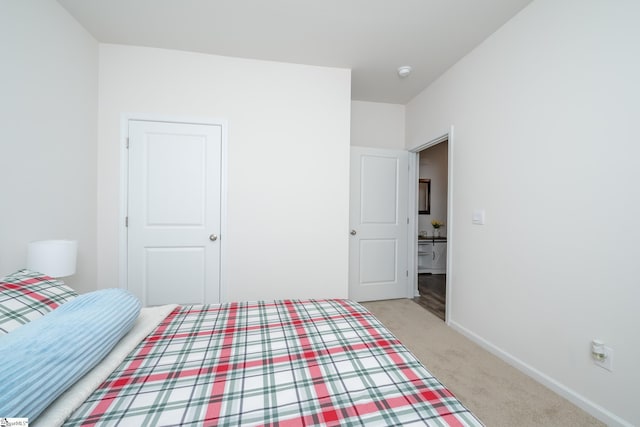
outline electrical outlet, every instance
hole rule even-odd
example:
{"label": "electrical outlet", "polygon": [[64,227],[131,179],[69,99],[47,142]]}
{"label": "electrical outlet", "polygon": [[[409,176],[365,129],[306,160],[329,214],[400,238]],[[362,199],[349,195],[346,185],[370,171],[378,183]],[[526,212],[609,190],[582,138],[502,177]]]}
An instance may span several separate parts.
{"label": "electrical outlet", "polygon": [[605,356],[603,360],[594,360],[594,362],[597,366],[602,367],[602,368],[612,372],[613,351],[614,350],[609,347],[604,346],[603,348],[603,352]]}

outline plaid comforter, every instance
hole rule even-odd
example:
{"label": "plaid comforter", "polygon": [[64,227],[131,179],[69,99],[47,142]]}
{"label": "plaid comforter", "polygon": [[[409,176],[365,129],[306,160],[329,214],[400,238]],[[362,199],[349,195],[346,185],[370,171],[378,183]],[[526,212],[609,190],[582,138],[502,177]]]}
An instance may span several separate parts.
{"label": "plaid comforter", "polygon": [[252,425],[279,426],[366,426],[389,425],[477,426],[482,425],[375,317],[359,304],[344,300],[286,301],[178,307],[127,358],[121,365],[72,415],[65,425],[175,426],[229,426]]}

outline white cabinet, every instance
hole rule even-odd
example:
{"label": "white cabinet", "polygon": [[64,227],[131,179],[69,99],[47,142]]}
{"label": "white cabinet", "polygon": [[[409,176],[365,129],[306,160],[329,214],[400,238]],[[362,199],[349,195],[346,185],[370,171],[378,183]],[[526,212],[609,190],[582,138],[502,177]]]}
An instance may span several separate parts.
{"label": "white cabinet", "polygon": [[418,273],[428,273],[432,271],[433,265],[433,243],[429,240],[419,240],[418,243]]}
{"label": "white cabinet", "polygon": [[446,238],[440,238],[436,239],[424,239],[418,241],[418,273],[446,274],[446,253],[447,243]]}
{"label": "white cabinet", "polygon": [[436,240],[434,245],[433,258],[433,273],[438,274],[446,274],[446,262],[447,244],[446,240],[442,241]]}

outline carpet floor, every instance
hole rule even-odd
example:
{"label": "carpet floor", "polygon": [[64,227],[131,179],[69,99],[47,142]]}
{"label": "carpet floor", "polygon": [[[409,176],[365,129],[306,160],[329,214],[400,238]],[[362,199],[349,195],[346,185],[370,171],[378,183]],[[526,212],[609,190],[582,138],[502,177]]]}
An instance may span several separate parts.
{"label": "carpet floor", "polygon": [[488,427],[538,426],[553,427],[584,427],[605,425],[565,399],[485,350],[454,330],[410,299],[368,302],[362,304],[373,313],[449,390]]}

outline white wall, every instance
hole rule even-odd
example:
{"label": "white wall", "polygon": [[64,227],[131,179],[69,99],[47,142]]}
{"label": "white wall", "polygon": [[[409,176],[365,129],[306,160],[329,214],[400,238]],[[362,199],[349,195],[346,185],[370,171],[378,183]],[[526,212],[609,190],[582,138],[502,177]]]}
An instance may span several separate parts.
{"label": "white wall", "polygon": [[404,149],[405,139],[405,106],[396,104],[380,103],[360,101],[352,101],[351,106],[351,146],[359,146],[377,148],[395,149],[400,150]]}
{"label": "white wall", "polygon": [[0,2],[0,82],[0,155],[2,170],[0,183],[2,202],[0,210],[0,276],[26,267],[26,248],[29,241],[56,238],[77,239],[79,246],[77,274],[63,280],[82,293],[96,288],[96,184],[97,90],[98,44],[55,0],[10,1]]}
{"label": "white wall", "polygon": [[[640,25],[640,1],[536,0],[407,105],[407,148],[413,148],[446,132],[451,124],[455,125],[453,161],[454,169],[453,217],[455,230],[453,258],[451,324],[498,352],[612,425],[627,423],[640,426],[637,386],[640,382],[640,341],[638,337],[640,289],[638,253],[640,205],[640,149],[637,120],[640,115]],[[589,357],[591,339],[599,338],[616,351],[612,373],[595,366]],[[473,208],[486,208],[486,226],[471,225]]]}
{"label": "white wall", "polygon": [[137,113],[220,118],[228,121],[228,200],[226,246],[223,268],[227,285],[227,300],[319,297],[347,297],[348,253],[350,90],[350,70],[297,65],[147,48],[112,45],[100,45],[99,140],[98,154],[99,200],[98,226],[99,246],[99,286],[104,287],[118,284],[119,139],[121,113]]}
{"label": "white wall", "polygon": [[426,214],[418,215],[418,231],[422,230],[427,231],[429,236],[433,234],[432,220],[438,220],[446,224],[440,230],[441,236],[447,236],[447,200],[448,178],[448,142],[443,142],[419,152],[419,178],[431,179],[431,205],[430,214]]}

